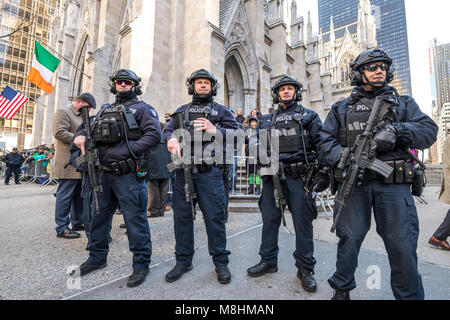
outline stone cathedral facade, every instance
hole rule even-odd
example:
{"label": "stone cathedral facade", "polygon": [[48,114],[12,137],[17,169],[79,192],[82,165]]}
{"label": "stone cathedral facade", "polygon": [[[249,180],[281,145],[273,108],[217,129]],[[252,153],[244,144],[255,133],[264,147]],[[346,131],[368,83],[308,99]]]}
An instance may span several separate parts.
{"label": "stone cathedral facade", "polygon": [[51,95],[39,97],[39,105],[45,106],[36,108],[33,129],[33,144],[50,143],[53,139],[51,131],[53,116],[57,109],[66,107],[82,92],[91,92],[95,97],[99,106],[113,101],[114,97],[109,92],[108,78],[115,69],[128,68],[134,70],[142,79],[144,93],[140,98],[155,107],[162,119],[163,113],[173,112],[179,106],[189,101],[185,83],[188,76],[196,69],[203,68],[210,70],[221,84],[215,101],[225,104],[233,110],[242,107],[247,115],[253,108],[259,108],[264,115],[272,108],[271,86],[285,74],[296,77],[304,86],[303,104],[317,111],[323,120],[334,101],[333,95],[335,58],[340,55],[327,56],[326,51],[331,49],[334,44],[324,44],[323,35],[313,36],[311,19],[300,16],[302,0],[75,0],[61,0],[59,8],[51,21],[51,33],[49,45],[65,57],[57,71],[54,80],[55,90]]}
{"label": "stone cathedral facade", "polygon": [[363,51],[377,47],[376,30],[377,26],[375,17],[372,13],[372,8],[370,0],[360,0],[358,7],[358,20],[351,24],[338,27],[335,27],[332,16],[330,20],[330,26],[328,30],[320,30],[319,39],[319,57],[321,64],[321,73],[331,73],[333,102],[349,96],[353,87],[350,86],[350,63]]}

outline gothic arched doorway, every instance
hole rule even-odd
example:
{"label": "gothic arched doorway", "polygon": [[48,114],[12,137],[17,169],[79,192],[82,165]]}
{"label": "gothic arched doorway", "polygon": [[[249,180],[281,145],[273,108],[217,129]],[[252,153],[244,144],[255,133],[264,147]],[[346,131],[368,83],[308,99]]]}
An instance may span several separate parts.
{"label": "gothic arched doorway", "polygon": [[228,105],[227,105],[232,111],[236,112],[239,107],[245,110],[244,82],[240,66],[234,55],[232,55],[226,60],[225,65],[225,83],[224,87],[225,91],[225,100]]}

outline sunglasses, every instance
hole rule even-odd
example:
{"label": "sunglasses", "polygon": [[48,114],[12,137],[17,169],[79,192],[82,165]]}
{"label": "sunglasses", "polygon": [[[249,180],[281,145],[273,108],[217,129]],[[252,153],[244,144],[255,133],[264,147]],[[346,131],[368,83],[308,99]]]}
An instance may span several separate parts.
{"label": "sunglasses", "polygon": [[116,81],[115,79],[115,84],[120,85],[124,84],[128,86],[130,86],[134,85],[134,82],[131,80],[121,79],[117,79]]}
{"label": "sunglasses", "polygon": [[361,68],[364,70],[367,70],[371,72],[375,72],[379,67],[382,71],[386,71],[389,68],[387,64],[384,63],[380,64],[372,64]]}

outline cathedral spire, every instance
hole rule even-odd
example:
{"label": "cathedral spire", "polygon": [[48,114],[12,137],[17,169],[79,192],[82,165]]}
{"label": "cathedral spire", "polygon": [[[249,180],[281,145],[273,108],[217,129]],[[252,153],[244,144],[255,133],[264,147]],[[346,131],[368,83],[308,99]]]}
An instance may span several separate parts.
{"label": "cathedral spire", "polygon": [[376,26],[375,19],[371,11],[371,4],[370,0],[360,0],[358,8],[358,17],[357,30],[358,42],[365,44],[367,47],[371,48],[376,46]]}
{"label": "cathedral spire", "polygon": [[297,7],[296,0],[292,0],[291,5],[291,24],[296,22],[297,20]]}
{"label": "cathedral spire", "polygon": [[312,27],[311,16],[310,11],[308,11],[308,15],[307,32],[307,42],[311,42],[312,40]]}
{"label": "cathedral spire", "polygon": [[335,31],[333,19],[333,16],[331,16],[330,21],[330,41],[332,46],[334,46],[335,40]]}

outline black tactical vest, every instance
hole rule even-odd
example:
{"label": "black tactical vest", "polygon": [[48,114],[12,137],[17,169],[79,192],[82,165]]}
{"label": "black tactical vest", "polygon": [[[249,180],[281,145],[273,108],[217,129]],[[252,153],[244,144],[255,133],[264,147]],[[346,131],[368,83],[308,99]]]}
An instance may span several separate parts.
{"label": "black tactical vest", "polygon": [[[375,103],[375,99],[362,98],[362,99],[350,106],[346,116],[346,127],[339,130],[339,135],[338,139],[341,145],[345,147],[352,147],[356,141],[358,135],[363,134],[371,114],[372,108]],[[409,155],[405,151],[398,147],[397,148],[389,152],[377,155],[377,159],[384,161],[396,160],[405,159],[403,160],[409,159]]]}
{"label": "black tactical vest", "polygon": [[133,113],[128,107],[139,102],[132,102],[127,105],[119,104],[121,105],[115,104],[109,106],[102,110],[93,123],[93,135],[95,143],[115,144],[123,140],[127,137],[130,140],[139,140],[142,136],[142,132],[137,123]]}
{"label": "black tactical vest", "polygon": [[350,106],[346,116],[346,120],[345,127],[340,130],[339,137],[339,141],[342,146],[346,147],[350,147],[354,145],[358,136],[364,133],[365,128],[369,119],[375,99],[362,98],[362,99]]}
{"label": "black tactical vest", "polygon": [[[282,113],[279,110],[273,111],[271,124],[272,126],[272,130],[277,130],[277,134],[279,135],[279,153],[295,153],[302,149],[303,149],[302,134],[302,129],[299,122],[303,117],[303,108],[297,106],[293,111]],[[303,134],[306,148],[306,152],[312,150],[312,144],[309,132],[303,128]],[[297,115],[298,120],[294,119]]]}
{"label": "black tactical vest", "polygon": [[205,118],[209,120],[210,115],[212,110],[214,106],[214,103],[211,103],[207,105],[201,105],[191,104],[185,109],[183,117],[184,121],[184,129],[188,130],[191,136],[192,141],[197,141],[195,140],[203,141],[203,134],[199,134],[199,132],[195,132],[194,121],[200,118]]}

